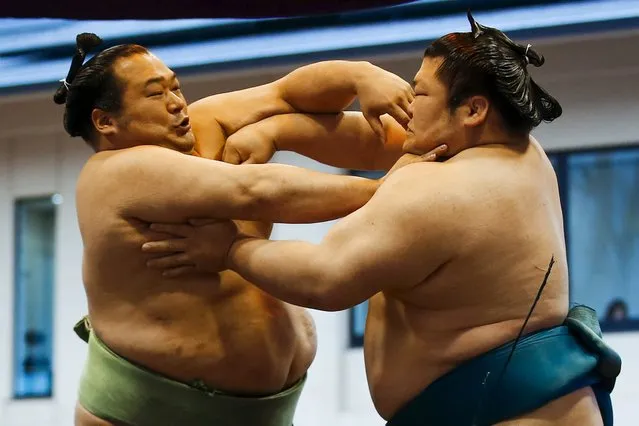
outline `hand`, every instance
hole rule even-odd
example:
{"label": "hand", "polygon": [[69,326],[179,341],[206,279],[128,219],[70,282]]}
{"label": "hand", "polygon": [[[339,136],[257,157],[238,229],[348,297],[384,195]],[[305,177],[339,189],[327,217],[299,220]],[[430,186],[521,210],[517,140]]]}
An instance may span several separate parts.
{"label": "hand", "polygon": [[415,97],[411,85],[398,76],[366,62],[364,70],[357,79],[356,88],[361,110],[365,118],[373,130],[379,137],[381,141],[385,141],[385,132],[380,117],[385,114],[389,114],[401,125],[406,128],[411,118],[410,105]]}
{"label": "hand", "polygon": [[438,157],[444,154],[448,149],[447,145],[441,145],[426,153],[422,155],[418,155],[410,153],[406,153],[402,155],[389,171],[380,180],[380,185],[393,173],[399,169],[406,166],[410,164],[421,162],[431,162],[435,161]]}
{"label": "hand", "polygon": [[231,221],[198,220],[187,224],[163,224],[157,223],[151,224],[151,231],[167,234],[173,238],[145,243],[142,247],[142,251],[149,254],[162,255],[162,257],[155,257],[147,262],[147,268],[163,270],[163,276],[173,278],[197,271],[198,272],[216,273],[226,269],[226,261],[229,250],[237,235],[236,225]]}
{"label": "hand", "polygon": [[274,139],[268,132],[268,125],[263,121],[246,126],[227,138],[224,149],[222,159],[225,162],[233,164],[260,164],[267,163],[272,157],[276,150]]}

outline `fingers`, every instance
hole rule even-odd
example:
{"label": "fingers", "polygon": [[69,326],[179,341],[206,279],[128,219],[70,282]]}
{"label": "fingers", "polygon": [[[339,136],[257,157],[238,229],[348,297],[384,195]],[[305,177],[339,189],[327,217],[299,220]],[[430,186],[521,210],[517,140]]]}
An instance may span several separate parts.
{"label": "fingers", "polygon": [[251,156],[246,160],[241,163],[242,165],[251,164],[257,164],[257,161]]}
{"label": "fingers", "polygon": [[414,98],[412,88],[407,83],[405,88],[402,93],[398,93],[393,103],[386,108],[385,107],[385,112],[391,116],[401,125],[406,129],[411,118],[411,111],[410,106]]}
{"label": "fingers", "polygon": [[183,266],[176,268],[168,269],[162,273],[163,276],[167,278],[176,278],[181,276],[186,275],[194,271],[196,267],[188,265],[190,266]]}
{"label": "fingers", "polygon": [[412,101],[413,100],[408,97],[403,99],[402,99],[399,104],[398,104],[401,109],[406,112],[407,115],[411,118],[412,118],[411,105]]}
{"label": "fingers", "polygon": [[193,234],[193,226],[186,224],[176,224],[158,223],[154,223],[150,225],[150,229],[157,232],[178,236],[185,237],[189,236]]}
{"label": "fingers", "polygon": [[429,153],[431,154],[426,154],[419,157],[424,161],[429,162],[435,161],[437,158],[437,154],[433,153]]}
{"label": "fingers", "polygon": [[444,144],[437,147],[425,154],[421,156],[422,159],[426,161],[435,161],[435,160],[446,152],[448,148],[448,146]]}
{"label": "fingers", "polygon": [[186,266],[194,266],[189,257],[186,253],[180,253],[176,254],[153,259],[147,261],[147,267],[154,269],[165,269],[181,267]]}
{"label": "fingers", "polygon": [[413,102],[415,97],[415,93],[413,87],[409,85],[408,88],[407,99],[409,103],[409,104]]}
{"label": "fingers", "polygon": [[411,84],[402,79],[402,83],[404,84],[404,98],[401,100],[405,100],[409,104],[413,101],[415,94],[414,95],[414,90]]}
{"label": "fingers", "polygon": [[186,242],[182,239],[173,239],[169,240],[157,241],[151,242],[147,242],[142,245],[142,251],[145,253],[170,253],[181,252],[186,250]]}
{"label": "fingers", "polygon": [[410,117],[406,110],[402,109],[403,108],[397,105],[388,113],[405,129],[406,129],[411,118]]}
{"label": "fingers", "polygon": [[385,130],[382,122],[379,116],[374,115],[370,114],[364,114],[364,116],[374,132],[382,142],[385,142]]}

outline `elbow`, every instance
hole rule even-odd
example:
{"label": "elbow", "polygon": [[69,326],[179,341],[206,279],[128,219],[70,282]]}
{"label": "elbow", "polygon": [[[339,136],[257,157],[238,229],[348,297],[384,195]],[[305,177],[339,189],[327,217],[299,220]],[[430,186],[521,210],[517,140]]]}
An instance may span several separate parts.
{"label": "elbow", "polygon": [[348,300],[348,290],[351,286],[347,278],[340,274],[335,274],[332,276],[326,274],[318,285],[314,286],[312,292],[308,296],[306,307],[322,311],[333,312],[345,310],[355,306]]}
{"label": "elbow", "polygon": [[315,307],[309,307],[312,309],[328,312],[336,312],[345,310],[350,308],[353,307],[343,303],[323,303]]}
{"label": "elbow", "polygon": [[335,312],[344,310],[349,308],[348,304],[347,304],[340,300],[339,296],[335,297],[327,293],[324,292],[320,294],[316,294],[308,295],[307,299],[300,305],[312,309],[322,311],[331,312]]}
{"label": "elbow", "polygon": [[[267,221],[271,219],[270,215],[272,200],[271,196],[273,183],[267,179],[263,179],[256,173],[250,173],[250,178],[251,179],[244,179],[236,187],[234,197],[236,214],[232,216],[234,219],[247,220]],[[249,170],[246,170],[251,166],[245,166],[246,175],[249,175]]]}
{"label": "elbow", "polygon": [[254,196],[249,188],[242,188],[235,192],[234,213],[230,215],[233,219],[242,220],[258,220],[258,216],[260,215],[260,207],[262,202],[259,198]]}

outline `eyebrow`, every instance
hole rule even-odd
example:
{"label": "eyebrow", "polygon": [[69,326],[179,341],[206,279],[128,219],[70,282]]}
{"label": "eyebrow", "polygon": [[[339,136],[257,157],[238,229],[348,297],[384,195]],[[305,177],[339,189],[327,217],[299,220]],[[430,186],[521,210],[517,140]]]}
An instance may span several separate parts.
{"label": "eyebrow", "polygon": [[[161,76],[159,77],[155,77],[150,79],[145,82],[144,87],[146,87],[154,83],[161,83],[165,81],[166,80],[165,77]],[[176,74],[177,73],[173,72],[170,77],[169,80],[173,80],[176,79]]]}

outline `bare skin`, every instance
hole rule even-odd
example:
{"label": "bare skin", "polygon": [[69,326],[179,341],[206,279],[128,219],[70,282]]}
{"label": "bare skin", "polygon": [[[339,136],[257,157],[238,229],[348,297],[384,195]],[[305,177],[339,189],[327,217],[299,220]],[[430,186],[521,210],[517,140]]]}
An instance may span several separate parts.
{"label": "bare skin", "polygon": [[[567,274],[561,211],[554,172],[540,147],[533,141],[524,151],[496,146],[469,149],[442,164],[413,165],[402,169],[389,178],[366,206],[339,222],[318,246],[311,249],[305,243],[285,242],[268,252],[260,246],[260,257],[256,254],[261,241],[248,239],[235,244],[231,255],[232,267],[261,286],[263,277],[260,272],[276,251],[293,265],[304,256],[327,268],[304,292],[297,292],[293,283],[285,285],[290,276],[277,276],[278,288],[269,287],[268,291],[278,297],[300,305],[329,310],[344,309],[370,297],[364,347],[368,381],[375,406],[382,417],[388,419],[402,406],[433,381],[462,362],[513,339],[519,330],[542,281],[550,259],[554,255],[556,262],[544,294],[527,327],[528,332],[562,323],[567,313],[568,299]],[[302,266],[288,271],[292,275],[306,273]],[[510,185],[500,185],[507,178]],[[553,230],[540,234],[539,229]],[[368,247],[376,247],[373,254]]]}
{"label": "bare skin", "polygon": [[[418,153],[442,143],[448,143],[453,157],[444,162],[409,165],[391,175],[364,207],[338,222],[318,245],[299,241],[268,241],[251,238],[239,239],[229,254],[229,266],[272,295],[294,304],[330,311],[346,309],[368,299],[369,305],[364,344],[367,377],[374,404],[381,417],[388,419],[429,384],[463,362],[517,337],[553,256],[555,263],[542,297],[525,329],[526,333],[563,323],[568,310],[568,273],[561,208],[555,172],[539,143],[529,136],[514,136],[504,132],[499,116],[482,96],[474,96],[453,112],[448,109],[446,88],[436,77],[439,59],[425,59],[416,77],[416,97],[412,105],[413,117],[403,141],[403,150]],[[591,388],[584,388],[517,418],[499,424],[505,426],[575,425],[602,425],[602,419]],[[319,118],[303,130],[294,127],[296,135],[308,135],[308,144],[300,142],[299,151],[312,155],[312,138],[330,141],[323,126],[318,126]],[[356,116],[335,124],[333,139],[367,137],[357,132]],[[290,141],[286,148],[295,150],[288,127],[279,129],[279,135],[266,138],[272,141]],[[197,238],[215,239],[215,228]],[[242,141],[241,150],[262,152]],[[256,134],[273,134],[271,129],[260,129],[253,127]],[[188,258],[198,259],[199,251]],[[310,120],[299,117],[299,124]],[[165,226],[167,233],[176,230]],[[294,278],[304,276],[303,282]]]}
{"label": "bare skin", "polygon": [[[462,362],[513,339],[517,334],[540,286],[552,255],[556,261],[548,284],[525,332],[560,324],[564,320],[568,305],[568,279],[561,210],[554,171],[538,144],[533,140],[524,151],[496,146],[469,149],[442,164],[413,165],[398,171],[384,184],[368,204],[336,225],[318,247],[296,242],[275,242],[268,248],[263,241],[247,239],[236,243],[231,253],[231,267],[277,297],[299,305],[328,310],[342,310],[370,297],[364,347],[368,381],[375,406],[382,417],[388,419],[402,406],[433,381]],[[518,425],[537,425],[543,418],[562,425],[600,424],[601,418],[592,392],[586,388],[516,420]],[[301,292],[292,281],[292,277],[301,274],[313,277]],[[275,276],[272,269],[284,266],[275,262],[274,254],[288,260],[288,270]],[[304,258],[313,259],[318,274],[307,271],[305,263],[299,264]]]}
{"label": "bare skin", "polygon": [[[78,180],[76,201],[79,223],[84,245],[83,275],[92,329],[115,353],[166,376],[183,382],[202,381],[211,388],[243,395],[263,395],[276,393],[298,381],[305,374],[316,353],[316,338],[313,320],[304,309],[273,298],[232,271],[224,271],[221,263],[193,271],[179,282],[147,268],[146,262],[156,256],[140,253],[139,248],[143,241],[167,237],[150,229],[149,222],[181,223],[196,218],[237,220],[223,222],[227,235],[217,241],[213,252],[226,253],[238,229],[244,235],[268,239],[273,222],[314,222],[342,217],[363,205],[379,186],[375,181],[316,173],[282,165],[235,166],[196,157],[220,160],[227,136],[247,125],[276,113],[286,113],[302,107],[320,112],[337,111],[352,102],[355,93],[344,92],[336,81],[326,100],[313,92],[314,101],[295,94],[313,91],[294,85],[307,80],[312,69],[290,81],[207,98],[188,108],[193,132],[174,126],[186,116],[186,104],[174,74],[155,57],[140,54],[116,63],[116,75],[129,83],[123,96],[127,125],[99,111],[94,111],[93,121],[99,134],[99,152],[89,159]],[[76,425],[115,425],[92,415],[79,405],[76,409]],[[146,138],[163,147],[128,144]],[[163,80],[146,88],[143,81],[160,76]],[[412,92],[408,84],[407,98],[399,102],[408,106]],[[396,114],[406,114],[401,108],[393,106]],[[326,68],[316,71],[324,76]],[[399,87],[399,81],[388,81]]]}

